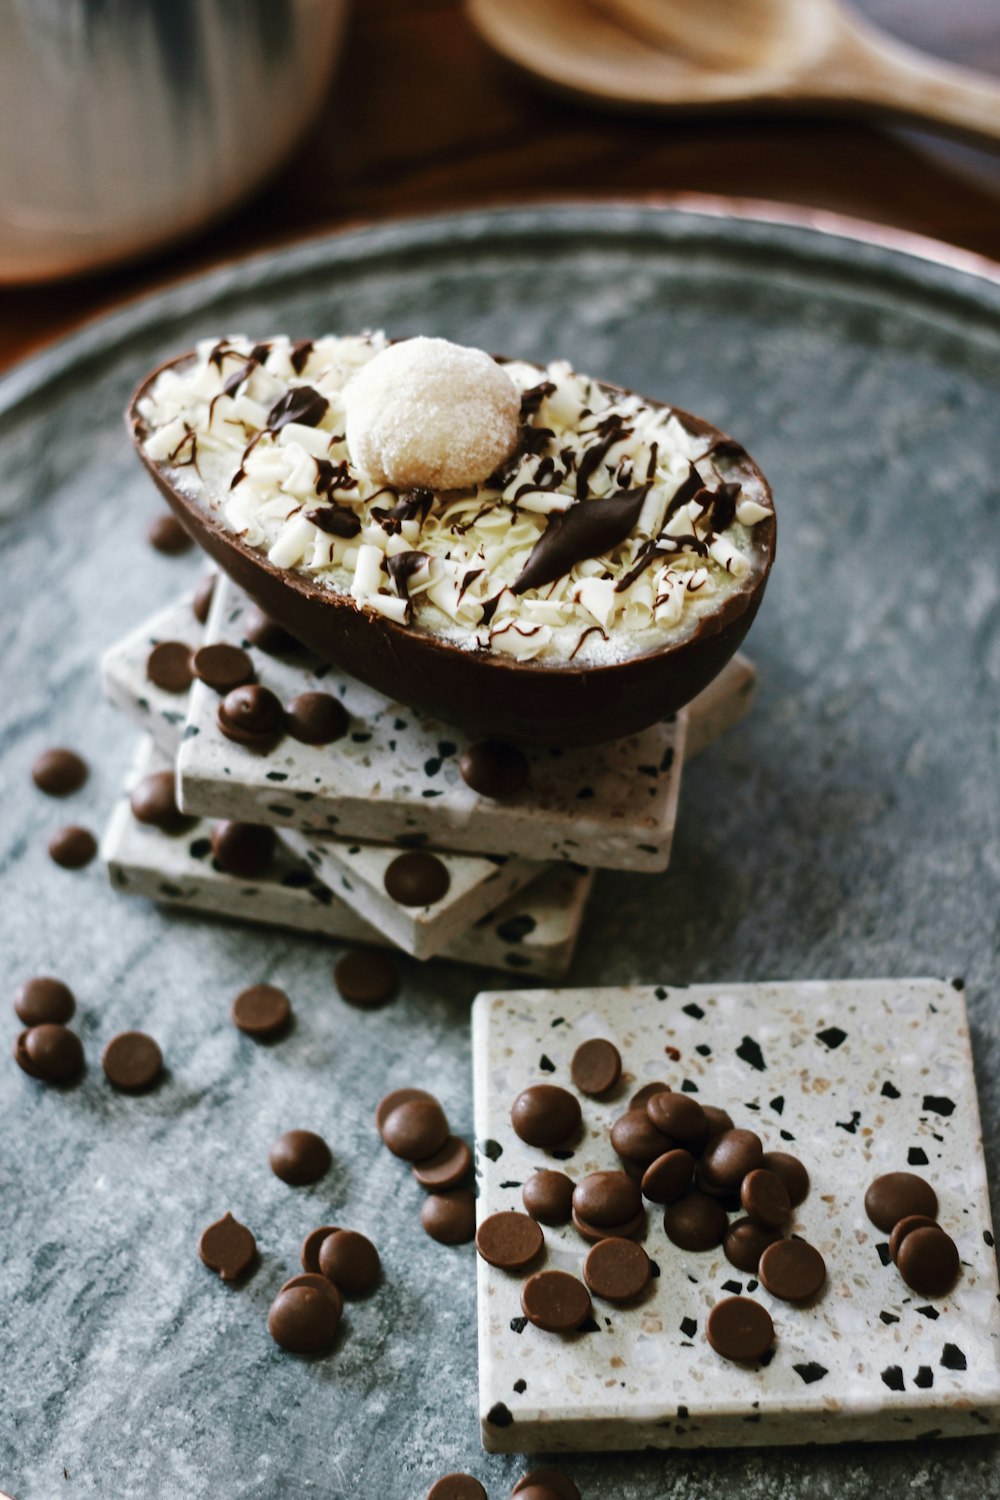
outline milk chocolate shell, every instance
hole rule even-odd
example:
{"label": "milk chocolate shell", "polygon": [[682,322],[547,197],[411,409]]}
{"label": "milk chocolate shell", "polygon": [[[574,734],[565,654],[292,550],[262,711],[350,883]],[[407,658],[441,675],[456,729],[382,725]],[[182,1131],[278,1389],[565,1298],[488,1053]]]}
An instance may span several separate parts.
{"label": "milk chocolate shell", "polygon": [[[482,651],[470,651],[415,627],[402,625],[314,583],[303,573],[279,567],[244,542],[198,502],[176,491],[163,469],[143,451],[147,431],[138,407],[165,368],[182,369],[196,357],[188,352],[154,370],[137,389],[127,411],[127,424],[140,457],[178,518],[211,558],[275,621],[319,656],[390,698],[456,726],[474,739],[493,738],[529,745],[578,745],[602,743],[636,732],[680,709],[712,681],[739,648],[759,608],[775,552],[776,526],[773,513],[754,527],[755,565],[744,585],[727,594],[717,610],[700,618],[688,636],[611,664],[529,662]],[[739,445],[708,423],[671,406],[678,420],[725,458],[726,479],[751,482],[771,502],[770,488],[757,466]]]}

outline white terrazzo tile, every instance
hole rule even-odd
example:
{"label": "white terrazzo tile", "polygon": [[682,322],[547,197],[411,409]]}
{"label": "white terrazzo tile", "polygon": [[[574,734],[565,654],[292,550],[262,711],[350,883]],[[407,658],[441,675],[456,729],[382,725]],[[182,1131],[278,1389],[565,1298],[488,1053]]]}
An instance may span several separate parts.
{"label": "white terrazzo tile", "polygon": [[[484,1446],[491,1451],[712,1447],[980,1435],[1000,1428],[1000,1311],[985,1167],[964,999],[955,985],[933,979],[484,993],[475,1001],[473,1027],[480,1217],[521,1206],[521,1185],[538,1166],[562,1166],[573,1178],[618,1165],[607,1132],[637,1086],[656,1077],[730,1109],[737,1125],[757,1129],[768,1148],[791,1150],[806,1162],[813,1184],[792,1225],[825,1256],[829,1280],[814,1304],[801,1308],[776,1300],[728,1263],[721,1251],[687,1254],[667,1241],[660,1211],[650,1206],[645,1244],[660,1273],[640,1307],[624,1308],[594,1300],[596,1327],[564,1339],[543,1332],[522,1319],[519,1278],[478,1262],[481,1423]],[[955,1290],[934,1302],[911,1292],[888,1259],[885,1237],[867,1220],[862,1199],[869,1181],[883,1172],[910,1168],[924,1175],[938,1191],[941,1224],[956,1240],[963,1267]],[[584,1134],[565,1161],[527,1146],[512,1133],[508,1111],[518,1091],[534,1082],[570,1085],[569,1064],[578,1043],[597,1034],[613,1039],[623,1056],[624,1077],[614,1102],[583,1100]],[[725,1362],[710,1349],[703,1330],[712,1305],[738,1289],[762,1302],[773,1315],[777,1338],[772,1360],[758,1369]],[[547,1265],[579,1273],[587,1247],[572,1228],[545,1230]]]}
{"label": "white terrazzo tile", "polygon": [[158,612],[103,653],[101,660],[101,679],[104,696],[143,732],[151,736],[158,749],[172,757],[180,742],[190,705],[190,690],[178,694],[164,691],[149,680],[146,674],[146,663],[153,646],[164,641],[181,641],[193,650],[203,643],[204,627],[195,617],[192,608],[193,594],[189,592],[168,607]]}
{"label": "white terrazzo tile", "polygon": [[[391,946],[384,936],[339,899],[287,845],[279,834],[274,868],[267,878],[254,881],[235,878],[218,869],[212,861],[209,840],[211,820],[201,820],[176,837],[136,822],[131,813],[126,792],[143,774],[168,767],[170,762],[145,739],[109,822],[100,850],[115,889],[208,914],[315,933],[337,940]],[[540,877],[450,943],[441,958],[543,979],[561,979],[571,962],[593,876],[591,871],[565,865],[548,867]]]}

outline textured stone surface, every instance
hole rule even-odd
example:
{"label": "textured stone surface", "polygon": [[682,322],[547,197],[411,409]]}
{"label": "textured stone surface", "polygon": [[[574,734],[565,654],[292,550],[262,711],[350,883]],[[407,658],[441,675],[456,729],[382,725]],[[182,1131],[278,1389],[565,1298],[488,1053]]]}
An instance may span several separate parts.
{"label": "textured stone surface", "polygon": [[[369,1114],[385,1088],[432,1081],[458,1134],[472,1131],[468,1008],[482,975],[454,965],[401,962],[403,995],[375,1015],[331,1004],[330,945],[116,900],[99,865],[73,874],[52,867],[44,840],[69,814],[32,791],[28,767],[48,744],[72,744],[94,767],[70,814],[98,828],[110,810],[131,753],[131,735],[97,692],[97,653],[203,573],[202,562],[151,553],[142,534],[158,503],[121,434],[121,412],[133,384],[160,359],[217,330],[309,332],[384,323],[392,333],[432,332],[535,358],[562,351],[584,367],[703,412],[744,439],[774,483],[779,511],[778,564],[748,644],[763,683],[753,714],[687,770],[669,871],[661,876],[599,876],[570,978],[578,984],[964,972],[991,1180],[1000,1181],[1000,1028],[996,942],[1000,857],[996,794],[1000,643],[997,375],[1000,370],[1000,288],[882,250],[782,227],[604,206],[385,227],[191,281],[9,374],[0,385],[4,653],[0,737],[6,795],[0,838],[7,985],[47,970],[74,986],[90,1072],[75,1092],[42,1092],[8,1060],[0,1069],[2,1201],[0,1487],[25,1500],[114,1495],[119,1500],[214,1500],[222,1491],[262,1500],[292,1488],[303,1500],[339,1500],[368,1489],[419,1497],[442,1472],[472,1470],[502,1497],[526,1461],[481,1454],[477,1432],[474,1251],[435,1246],[416,1223],[422,1192],[376,1142]],[[1000,1446],[991,1438],[912,1449],[894,1444],[763,1452],[621,1454],[560,1460],[587,1496],[634,1500],[857,1500],[892,1491],[950,1500],[1000,1494]],[[305,1231],[331,1220],[372,1233],[387,1270],[382,1290],[350,1310],[332,1360],[304,1365],[275,1350],[263,1329],[268,1302],[292,1269]],[[130,1025],[149,1031],[163,1046],[169,1076],[148,1098],[111,1097],[97,1071],[101,1043]],[[228,1207],[257,1234],[262,1266],[245,1288],[226,1288],[196,1260],[197,1236]],[[227,1010],[238,989],[268,979],[288,989],[299,1025],[279,1048],[258,1048],[234,1032]],[[323,1185],[296,1194],[270,1175],[265,1151],[282,1128],[328,1131],[336,1166]]]}
{"label": "textured stone surface", "polygon": [[[938,979],[753,985],[591,989],[481,994],[472,1009],[479,1218],[521,1207],[521,1185],[540,1167],[557,1166],[578,1182],[591,1172],[618,1168],[609,1132],[630,1094],[653,1077],[730,1112],[737,1126],[758,1132],[768,1149],[798,1153],[810,1172],[811,1189],[789,1226],[826,1259],[827,1285],[808,1307],[785,1304],[733,1268],[721,1250],[685,1253],[667,1239],[661,1210],[648,1204],[643,1246],[660,1271],[638,1306],[619,1308],[595,1298],[594,1329],[564,1340],[524,1324],[520,1303],[521,1279],[479,1262],[480,1411],[485,1445],[495,1451],[770,1445],[863,1438],[909,1440],[928,1433],[964,1437],[1000,1429],[1000,1312],[996,1261],[964,998],[950,983]],[[862,1198],[869,1180],[910,1164],[931,1182],[939,1195],[939,1223],[957,1242],[963,1270],[952,1293],[932,1301],[911,1293],[887,1258],[886,1237],[869,1223]],[[524,1087],[543,1081],[571,1088],[570,1064],[577,1046],[592,1035],[612,1039],[622,1055],[623,1077],[612,1099],[583,1099],[583,1135],[570,1154],[525,1146],[510,1126],[510,1103]],[[710,1309],[730,1295],[751,1295],[771,1313],[776,1329],[775,1355],[764,1368],[746,1368],[718,1358],[704,1337]],[[589,1246],[571,1226],[545,1229],[545,1266],[579,1275]]]}
{"label": "textured stone surface", "polygon": [[177,601],[156,612],[104,651],[101,660],[101,682],[105,697],[151,739],[162,753],[172,758],[181,739],[189,711],[191,692],[171,693],[150,682],[146,672],[146,663],[152,647],[164,641],[181,641],[193,650],[203,643],[204,629],[192,612],[192,592],[186,591]]}

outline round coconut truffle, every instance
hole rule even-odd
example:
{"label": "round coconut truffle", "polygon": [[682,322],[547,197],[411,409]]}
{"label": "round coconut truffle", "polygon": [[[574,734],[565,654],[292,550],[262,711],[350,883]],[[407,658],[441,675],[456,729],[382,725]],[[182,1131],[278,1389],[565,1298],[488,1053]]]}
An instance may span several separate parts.
{"label": "round coconut truffle", "polygon": [[513,453],[517,445],[520,415],[520,393],[502,367],[486,353],[438,338],[416,337],[386,347],[361,369],[345,390],[346,436],[352,463],[372,480],[406,489],[425,488],[437,491],[460,488],[483,482]]}

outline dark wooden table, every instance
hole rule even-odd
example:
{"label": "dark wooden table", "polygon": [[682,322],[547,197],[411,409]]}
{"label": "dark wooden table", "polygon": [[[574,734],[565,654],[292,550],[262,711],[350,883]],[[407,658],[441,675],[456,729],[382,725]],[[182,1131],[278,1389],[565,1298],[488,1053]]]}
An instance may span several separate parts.
{"label": "dark wooden table", "polygon": [[[500,202],[695,192],[767,199],[834,211],[914,231],[1000,260],[1000,151],[992,154],[923,134],[844,119],[749,117],[657,121],[616,116],[548,97],[497,63],[465,19],[460,0],[357,0],[338,76],[314,131],[278,179],[240,212],[195,241],[133,266],[52,286],[0,289],[0,368],[124,300],[227,259],[359,222]],[[1000,74],[1000,13],[994,0],[863,0],[859,8],[901,37],[942,56]]]}

